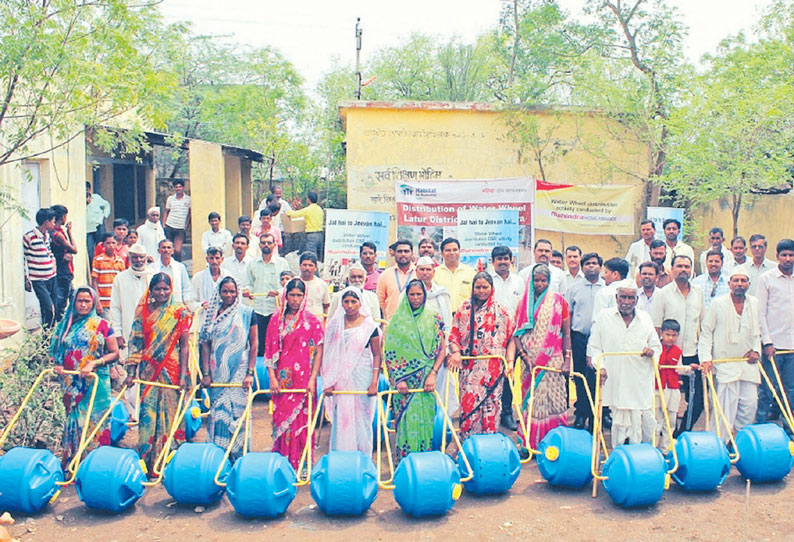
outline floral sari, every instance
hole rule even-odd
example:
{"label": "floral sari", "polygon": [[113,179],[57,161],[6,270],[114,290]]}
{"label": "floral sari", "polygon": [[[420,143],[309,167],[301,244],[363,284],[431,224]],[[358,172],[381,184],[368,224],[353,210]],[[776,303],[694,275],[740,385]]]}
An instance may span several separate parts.
{"label": "floral sari", "polygon": [[[97,315],[98,297],[92,288],[82,287],[76,290],[65,315],[56,328],[50,347],[50,354],[56,364],[67,370],[80,370],[87,364],[100,358],[106,353],[105,346],[107,339],[114,337],[114,331],[108,322]],[[63,391],[63,401],[67,417],[62,440],[62,459],[65,464],[73,457],[79,446],[83,430],[86,424],[86,416],[94,380],[73,375],[62,375],[61,380]],[[110,406],[111,394],[110,367],[105,364],[94,370],[98,378],[96,394],[89,424],[89,431]],[[93,301],[91,312],[83,317],[78,316],[75,309],[75,298],[79,292],[87,292],[91,294]],[[110,445],[109,423],[106,422],[93,439],[92,446]]]}
{"label": "floral sari", "polygon": [[[406,382],[409,389],[423,388],[426,379],[435,362],[443,337],[443,324],[438,314],[430,310],[426,310],[424,304],[416,310],[411,309],[407,296],[403,293],[397,308],[388,325],[385,336],[385,360],[389,373],[392,388],[396,388],[397,383]],[[433,393],[417,393],[401,394],[397,393],[392,395],[392,406],[396,422],[396,435],[395,458],[397,462],[413,451],[426,451],[431,450],[436,401]]]}
{"label": "floral sari", "polygon": [[[460,391],[461,395],[460,434],[461,439],[465,439],[474,434],[493,433],[497,432],[501,411],[501,400],[504,381],[504,372],[502,360],[497,358],[474,360],[464,359],[459,373]],[[455,315],[450,336],[450,343],[456,345],[463,356],[504,355],[514,330],[512,320],[506,309],[493,299],[493,290],[488,299],[472,313],[472,300],[466,301]]]}
{"label": "floral sari", "polygon": [[[210,356],[209,365],[212,383],[241,384],[246,376],[249,363],[249,336],[253,315],[253,309],[242,304],[238,296],[230,307],[219,313],[221,302],[219,291],[216,290],[206,312],[206,317],[199,335],[200,343],[210,342]],[[218,388],[212,387],[209,391],[211,403],[208,425],[208,436],[210,441],[225,449],[229,446],[238,420],[243,415],[247,400],[247,392],[241,387],[228,387]],[[243,435],[241,430],[232,449],[231,457],[236,458],[242,453]]]}
{"label": "floral sari", "polygon": [[[150,295],[147,289],[137,307],[129,342],[128,365],[138,365],[138,377],[142,380],[162,383],[176,386],[180,385],[179,340],[181,335],[189,330],[192,322],[192,315],[185,305],[173,301],[173,294],[161,307],[150,309]],[[139,453],[151,473],[153,464],[166,442],[176,411],[179,391],[151,386],[142,386],[138,428],[139,436]],[[176,445],[185,440],[184,429],[178,429],[174,437]]]}
{"label": "floral sari", "polygon": [[[306,310],[307,297],[305,294],[298,312],[287,316],[286,292],[282,292],[280,310],[272,316],[268,325],[265,349],[265,361],[268,366],[274,368],[282,389],[306,389],[309,383],[316,348],[323,343],[323,325],[318,317]],[[293,467],[297,469],[303,449],[306,445],[310,414],[306,393],[282,393],[273,396],[273,450],[287,457]]]}
{"label": "floral sari", "polygon": [[[535,291],[533,281],[534,267],[529,276],[526,289],[518,310],[515,336],[527,354],[527,360],[522,357],[523,365],[522,392],[522,411],[527,408],[533,383],[532,368],[536,366],[545,366],[558,369],[562,368],[564,362],[562,350],[562,324],[567,315],[567,305],[563,296],[555,292],[549,292],[548,287],[535,298]],[[534,396],[533,417],[529,432],[529,445],[534,449],[550,429],[567,423],[566,413],[568,408],[567,388],[568,380],[564,374],[544,371],[539,371],[534,379]],[[524,435],[519,435],[520,443],[525,444]]]}

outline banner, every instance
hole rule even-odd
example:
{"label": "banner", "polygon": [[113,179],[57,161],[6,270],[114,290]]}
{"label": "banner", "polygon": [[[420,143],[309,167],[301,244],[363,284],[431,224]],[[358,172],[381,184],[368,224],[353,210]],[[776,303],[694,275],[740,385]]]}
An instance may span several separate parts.
{"label": "banner", "polygon": [[683,236],[684,210],[682,209],[667,207],[647,207],[646,215],[647,219],[652,220],[654,223],[656,230],[655,238],[661,240],[665,240],[663,225],[664,220],[670,218],[678,220],[682,225],[677,239],[682,242]]}
{"label": "banner", "polygon": [[603,235],[634,235],[635,187],[628,185],[580,185],[556,184],[537,181],[536,190],[535,228],[552,231],[569,233]]}
{"label": "banner", "polygon": [[378,264],[382,267],[385,263],[388,253],[388,243],[389,213],[380,212],[330,209],[326,209],[325,248],[322,278],[330,284],[338,287],[344,284],[350,264],[359,261],[360,248],[363,242],[368,241],[373,242],[377,247]]}
{"label": "banner", "polygon": [[490,260],[491,250],[496,246],[508,246],[516,257],[515,265],[518,269],[519,241],[519,214],[517,210],[495,210],[491,211],[469,210],[459,210],[457,214],[458,226],[458,238],[461,244],[460,261],[475,268],[479,267],[485,270]]}
{"label": "banner", "polygon": [[[509,179],[422,181],[414,182],[394,181],[397,211],[397,239],[410,239],[416,248],[420,239],[429,238],[434,241],[437,251],[441,241],[448,237],[458,238],[458,213],[463,210],[486,211],[488,215],[494,211],[511,210],[517,212],[519,224],[519,243],[522,261],[529,262],[533,237],[532,206],[534,199],[534,182],[529,178],[507,178]],[[466,248],[461,240],[461,249]]]}

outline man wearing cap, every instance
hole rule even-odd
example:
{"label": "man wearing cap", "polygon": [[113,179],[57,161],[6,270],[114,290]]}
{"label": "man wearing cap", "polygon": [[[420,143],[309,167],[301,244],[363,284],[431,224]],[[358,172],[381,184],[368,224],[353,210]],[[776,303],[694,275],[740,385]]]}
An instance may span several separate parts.
{"label": "man wearing cap", "polygon": [[622,280],[616,288],[616,307],[605,308],[597,315],[592,328],[587,350],[590,365],[595,366],[601,353],[628,352],[641,352],[641,355],[610,356],[602,358],[600,375],[603,385],[603,405],[612,409],[612,448],[627,442],[631,444],[650,442],[656,425],[653,409],[654,379],[653,359],[661,354],[662,347],[651,318],[646,312],[636,310],[637,298],[637,286],[630,280]]}
{"label": "man wearing cap", "polygon": [[[759,305],[757,298],[747,294],[749,287],[749,272],[742,264],[731,270],[728,282],[730,293],[717,297],[712,301],[703,318],[698,345],[698,353],[701,369],[715,373],[718,399],[723,412],[732,430],[738,431],[755,420],[758,402],[758,387],[761,381],[758,365],[761,349],[761,335]],[[712,359],[747,358],[747,362],[712,363]],[[725,432],[722,439],[728,442],[728,436]]]}
{"label": "man wearing cap", "polygon": [[[356,262],[348,267],[347,284],[361,289],[364,297],[361,301],[366,304],[373,319],[377,322],[381,319],[381,312],[377,296],[374,291],[365,290],[364,286],[366,279],[366,271],[360,263]],[[334,293],[331,297],[328,312],[329,317],[334,314],[341,301],[341,291]]]}
{"label": "man wearing cap", "polygon": [[142,225],[138,226],[137,231],[139,237],[138,241],[144,248],[148,257],[152,259],[148,261],[153,261],[159,257],[158,245],[161,240],[166,238],[164,230],[160,222],[160,209],[157,205],[147,210],[146,220]]}
{"label": "man wearing cap", "polygon": [[[111,376],[115,382],[121,382],[126,376],[122,368],[128,352],[126,346],[131,333],[131,329],[137,307],[147,288],[154,271],[147,266],[147,252],[142,244],[137,243],[131,246],[128,251],[130,266],[116,275],[112,284],[108,317],[112,327],[116,330],[118,346],[120,351],[118,364],[111,368]],[[134,393],[128,392],[128,396],[125,401],[129,412],[133,412],[135,401]],[[137,418],[137,414],[133,414],[133,418]]]}

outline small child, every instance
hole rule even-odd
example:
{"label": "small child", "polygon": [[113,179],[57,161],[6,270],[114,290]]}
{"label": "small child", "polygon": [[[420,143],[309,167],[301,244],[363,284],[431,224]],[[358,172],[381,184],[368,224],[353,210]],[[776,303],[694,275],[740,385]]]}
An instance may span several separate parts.
{"label": "small child", "polygon": [[[674,430],[676,425],[679,406],[681,397],[679,375],[697,367],[696,365],[690,365],[688,369],[661,369],[661,366],[668,365],[676,366],[681,364],[682,351],[676,344],[680,331],[680,324],[676,320],[667,319],[662,322],[661,333],[662,352],[659,358],[661,383],[667,411],[671,426]],[[661,433],[661,439],[658,443],[659,449],[666,450],[670,444],[670,438],[665,421],[661,401],[658,401],[656,406],[657,436]]]}
{"label": "small child", "polygon": [[129,248],[138,242],[138,234],[136,230],[134,229],[130,229],[126,237],[125,238],[124,242]]}
{"label": "small child", "polygon": [[282,288],[284,288],[288,282],[294,278],[294,274],[290,271],[282,271],[280,274],[280,283]]}

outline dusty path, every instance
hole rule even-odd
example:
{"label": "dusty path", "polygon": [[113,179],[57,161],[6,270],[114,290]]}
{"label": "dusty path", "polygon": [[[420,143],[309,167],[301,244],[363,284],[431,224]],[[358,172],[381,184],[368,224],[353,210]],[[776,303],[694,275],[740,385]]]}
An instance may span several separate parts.
{"label": "dusty path", "polygon": [[[237,516],[227,498],[199,514],[192,508],[176,506],[162,486],[150,488],[133,509],[121,515],[112,515],[89,510],[78,499],[73,487],[67,488],[59,500],[42,514],[33,518],[18,517],[12,533],[25,541],[61,541],[65,540],[106,542],[149,541],[213,541],[306,540],[314,538],[319,541],[398,540],[402,541],[525,540],[530,538],[587,541],[633,540],[642,541],[794,540],[794,485],[790,482],[752,486],[749,507],[746,511],[744,482],[734,469],[723,487],[711,494],[688,494],[673,486],[656,506],[636,512],[616,508],[601,488],[596,499],[591,498],[589,489],[578,491],[551,488],[541,477],[534,462],[525,466],[513,489],[507,495],[496,497],[476,497],[465,493],[448,515],[438,518],[415,520],[403,514],[389,491],[381,490],[372,508],[362,518],[340,519],[327,517],[316,508],[307,487],[301,488],[284,517],[276,520],[248,520]],[[269,446],[270,428],[265,403],[256,403],[254,450]],[[327,449],[328,429],[323,434],[320,453]]]}

